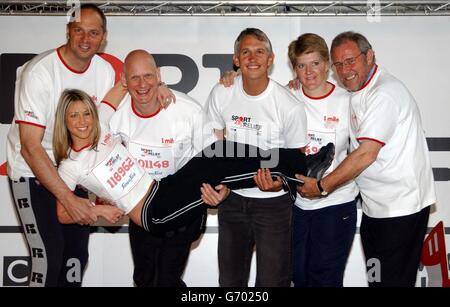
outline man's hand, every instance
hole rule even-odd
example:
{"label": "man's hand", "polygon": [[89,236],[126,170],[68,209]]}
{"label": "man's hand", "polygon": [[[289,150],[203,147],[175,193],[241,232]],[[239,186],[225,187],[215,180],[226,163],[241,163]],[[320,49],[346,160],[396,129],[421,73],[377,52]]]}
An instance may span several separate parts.
{"label": "man's hand", "polygon": [[296,174],[295,177],[300,180],[304,181],[304,184],[300,186],[300,185],[297,186],[297,190],[301,197],[308,198],[314,198],[321,197],[321,193],[320,192],[317,184],[317,180],[315,178],[307,177],[302,175]]}
{"label": "man's hand", "polygon": [[201,188],[199,189],[202,193],[201,197],[203,201],[207,204],[211,206],[216,206],[220,204],[221,202],[227,198],[231,191],[227,186],[222,184],[218,185],[214,188],[209,184],[203,183]]}
{"label": "man's hand", "polygon": [[301,84],[299,79],[295,78],[297,79],[294,79],[290,81],[289,81],[288,85],[289,89],[299,90],[301,88]]}
{"label": "man's hand", "polygon": [[92,211],[93,206],[88,199],[81,198],[76,196],[72,192],[72,196],[67,197],[64,201],[58,200],[64,208],[67,213],[71,218],[73,222],[82,225],[87,225],[95,223],[97,220],[97,215]]}
{"label": "man's hand", "polygon": [[269,169],[265,168],[266,169],[260,169],[257,171],[257,175],[254,175],[253,178],[255,182],[260,190],[265,191],[276,192],[281,190],[283,185],[280,177],[276,175],[276,180],[274,181],[272,177]]}
{"label": "man's hand", "polygon": [[176,98],[174,94],[164,83],[160,83],[158,86],[157,91],[157,99],[163,109],[166,109],[171,103],[175,103],[176,99]]}
{"label": "man's hand", "polygon": [[228,71],[220,78],[219,83],[221,84],[225,87],[229,87],[233,85],[234,84],[234,80],[239,74],[238,72],[232,71]]}

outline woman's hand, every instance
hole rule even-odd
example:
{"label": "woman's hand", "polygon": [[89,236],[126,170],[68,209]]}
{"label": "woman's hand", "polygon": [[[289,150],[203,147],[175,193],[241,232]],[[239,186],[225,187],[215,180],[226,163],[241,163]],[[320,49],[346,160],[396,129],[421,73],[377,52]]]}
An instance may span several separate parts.
{"label": "woman's hand", "polygon": [[124,212],[120,209],[114,206],[106,205],[98,205],[100,206],[96,206],[92,209],[98,214],[96,215],[101,216],[105,219],[110,223],[114,224],[118,222],[120,218],[124,215]]}
{"label": "woman's hand", "polygon": [[174,94],[164,83],[160,82],[158,85],[157,92],[157,99],[163,109],[166,109],[171,103],[175,103],[176,99],[176,98]]}
{"label": "woman's hand", "polygon": [[234,83],[234,79],[241,73],[239,72],[232,71],[228,71],[224,73],[224,75],[220,78],[219,83],[221,84],[225,87],[229,87],[233,85]]}

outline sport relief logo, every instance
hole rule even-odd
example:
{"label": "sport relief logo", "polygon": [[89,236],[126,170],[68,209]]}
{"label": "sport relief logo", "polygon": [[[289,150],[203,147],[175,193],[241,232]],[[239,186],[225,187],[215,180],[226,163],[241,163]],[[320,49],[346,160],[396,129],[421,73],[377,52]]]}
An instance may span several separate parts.
{"label": "sport relief logo", "polygon": [[310,142],[309,143],[306,147],[305,152],[306,155],[313,154],[317,153],[323,145],[323,138],[313,132],[308,132],[308,138]]}
{"label": "sport relief logo", "polygon": [[140,149],[141,153],[140,156],[143,157],[154,157],[159,158],[161,157],[161,153],[153,150],[151,149],[146,148],[142,148]]}
{"label": "sport relief logo", "polygon": [[122,161],[121,160],[120,154],[116,154],[116,155],[110,158],[104,165],[108,167],[110,171],[112,171],[115,165],[118,161]]}
{"label": "sport relief logo", "polygon": [[232,114],[231,119],[234,123],[236,128],[245,128],[257,131],[258,134],[261,130],[263,125],[252,123],[252,118],[250,117],[241,116],[237,115],[233,115]]}
{"label": "sport relief logo", "polygon": [[32,111],[26,110],[24,112],[26,118],[32,118],[36,120],[40,119],[35,115],[36,114]]}
{"label": "sport relief logo", "polygon": [[323,138],[319,136],[312,132],[308,132],[307,134],[308,136],[308,140],[309,138],[310,142],[315,142],[321,144],[323,142]]}
{"label": "sport relief logo", "polygon": [[242,116],[232,115],[231,119],[235,122],[236,125],[241,126],[245,123],[250,123],[251,119],[251,117],[246,117]]}
{"label": "sport relief logo", "polygon": [[150,174],[154,175],[159,176],[163,175],[163,173],[159,171],[152,169],[168,169],[170,165],[169,160],[164,158],[161,151],[165,149],[156,150],[148,148],[140,148],[140,156],[137,160],[140,166],[147,170]]}
{"label": "sport relief logo", "polygon": [[[426,238],[423,245],[421,258],[421,262],[427,273],[425,277],[422,277],[422,285],[430,287],[450,287],[448,254],[446,249],[444,225],[441,220],[431,231]],[[423,276],[425,274],[419,274]],[[425,281],[428,280],[428,283]]]}

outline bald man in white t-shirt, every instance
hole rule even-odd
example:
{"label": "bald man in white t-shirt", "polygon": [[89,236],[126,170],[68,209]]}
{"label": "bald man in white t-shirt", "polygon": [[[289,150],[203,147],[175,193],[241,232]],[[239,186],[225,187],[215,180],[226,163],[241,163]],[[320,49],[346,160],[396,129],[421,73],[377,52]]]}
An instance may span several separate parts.
{"label": "bald man in white t-shirt", "polygon": [[[205,147],[211,144],[215,139],[211,129],[204,131],[203,126],[206,121],[206,114],[196,101],[183,93],[173,91],[177,101],[165,109],[161,108],[156,96],[156,91],[161,81],[160,71],[151,55],[143,50],[134,50],[128,54],[125,60],[122,78],[122,83],[127,87],[128,93],[110,122],[111,132],[121,137],[123,143],[141,166],[153,177],[160,179],[172,174],[184,166],[188,161]],[[188,225],[176,231],[161,235],[157,235],[146,231],[131,221],[129,229],[131,246],[134,263],[134,272],[133,277],[135,284],[139,287],[163,286],[168,287],[181,287],[186,286],[182,277],[190,250],[191,243],[197,239],[203,230],[206,219],[206,207],[204,213]],[[226,194],[225,188],[220,193]]]}

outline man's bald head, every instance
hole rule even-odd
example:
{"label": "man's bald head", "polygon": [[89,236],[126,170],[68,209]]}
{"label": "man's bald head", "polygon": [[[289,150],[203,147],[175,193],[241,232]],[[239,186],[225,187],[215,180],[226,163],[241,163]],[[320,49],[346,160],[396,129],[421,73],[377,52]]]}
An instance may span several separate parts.
{"label": "man's bald head", "polygon": [[123,72],[125,75],[127,70],[128,72],[130,66],[135,64],[136,63],[141,63],[145,62],[150,64],[152,67],[156,69],[157,67],[156,63],[153,56],[148,52],[144,50],[140,49],[139,49],[129,52],[124,61]]}
{"label": "man's bald head", "polygon": [[151,54],[144,50],[134,50],[127,55],[124,62],[124,67],[121,79],[123,85],[127,87],[129,94],[131,95],[133,104],[136,110],[140,115],[147,116],[156,111],[159,106],[156,93],[160,80],[160,72],[156,65],[154,58]]}

